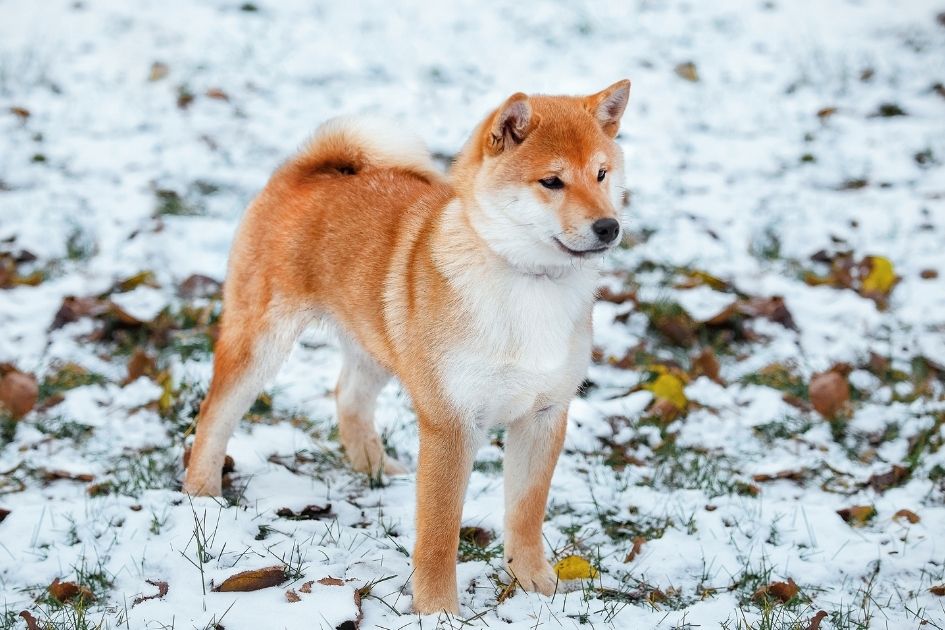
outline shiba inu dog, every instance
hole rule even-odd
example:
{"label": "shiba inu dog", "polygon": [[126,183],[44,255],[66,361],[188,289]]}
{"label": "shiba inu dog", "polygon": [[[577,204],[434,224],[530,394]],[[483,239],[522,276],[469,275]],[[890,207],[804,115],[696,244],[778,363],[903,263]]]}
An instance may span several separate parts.
{"label": "shiba inu dog", "polygon": [[376,396],[394,374],[412,397],[420,429],[412,605],[418,613],[458,612],[456,559],[464,495],[476,452],[491,426],[505,425],[505,559],[509,571],[524,589],[553,594],[558,582],[543,550],[542,527],[550,481],[564,438],[569,404],[585,374],[591,355],[591,314],[598,274],[597,259],[621,240],[618,211],[623,175],[623,154],[614,140],[629,97],[630,83],[626,79],[590,96],[512,95],[478,125],[447,176],[440,173],[420,141],[398,129],[362,119],[342,118],[325,122],[303,150],[278,169],[245,214],[231,250],[211,386],[202,407],[183,490],[194,495],[219,495],[226,444],[235,426],[286,357],[300,332],[313,321],[328,321],[338,329],[344,360],[336,392],[340,439],[352,468],[374,474],[402,474],[406,467],[386,455],[373,423]]}

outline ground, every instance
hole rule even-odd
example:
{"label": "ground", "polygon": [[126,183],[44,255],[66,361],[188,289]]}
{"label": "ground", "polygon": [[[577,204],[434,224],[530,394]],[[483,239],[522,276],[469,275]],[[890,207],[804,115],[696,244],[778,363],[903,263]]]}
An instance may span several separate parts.
{"label": "ground", "polygon": [[[354,628],[448,627],[809,628],[945,628],[945,217],[945,4],[915,0],[670,2],[320,3],[275,0],[138,3],[98,0],[0,1],[0,399],[0,628]],[[411,615],[410,554],[414,539],[413,476],[372,480],[347,468],[337,441],[332,393],[340,357],[329,336],[311,330],[239,428],[229,448],[234,467],[225,499],[189,499],[179,492],[183,455],[206,384],[228,246],[242,210],[271,172],[322,120],[340,113],[380,113],[419,133],[445,165],[483,114],[514,91],[590,94],[626,76],[634,85],[619,142],[627,154],[626,244],[607,261],[595,317],[595,361],[571,410],[566,446],[553,480],[545,532],[549,557],[578,565],[553,598],[522,593],[502,570],[501,431],[480,453],[468,492],[458,569],[462,611],[458,618]],[[409,399],[394,383],[382,393],[378,421],[389,449],[413,468],[418,434]],[[212,591],[237,572],[275,566],[272,586],[250,592]]]}

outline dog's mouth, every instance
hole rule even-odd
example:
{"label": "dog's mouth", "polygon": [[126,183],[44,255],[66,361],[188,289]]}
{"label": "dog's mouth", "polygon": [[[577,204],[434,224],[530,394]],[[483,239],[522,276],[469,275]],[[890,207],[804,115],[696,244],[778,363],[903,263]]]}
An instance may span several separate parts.
{"label": "dog's mouth", "polygon": [[587,257],[602,253],[608,250],[609,246],[604,245],[596,248],[592,248],[584,250],[575,250],[567,246],[560,240],[556,237],[554,237],[554,241],[562,251],[572,256],[580,258]]}

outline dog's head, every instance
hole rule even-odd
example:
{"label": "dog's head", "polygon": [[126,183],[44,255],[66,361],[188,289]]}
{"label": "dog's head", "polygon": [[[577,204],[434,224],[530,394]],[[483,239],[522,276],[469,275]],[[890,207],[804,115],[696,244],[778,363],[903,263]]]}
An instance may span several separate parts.
{"label": "dog's head", "polygon": [[472,221],[477,231],[493,250],[514,264],[527,268],[556,267],[573,264],[575,260],[599,255],[620,242],[621,230],[617,208],[622,194],[623,154],[614,140],[629,97],[630,82],[625,79],[593,95],[582,97],[514,94],[481,123],[459,157],[453,170],[453,183],[461,195],[472,200]]}

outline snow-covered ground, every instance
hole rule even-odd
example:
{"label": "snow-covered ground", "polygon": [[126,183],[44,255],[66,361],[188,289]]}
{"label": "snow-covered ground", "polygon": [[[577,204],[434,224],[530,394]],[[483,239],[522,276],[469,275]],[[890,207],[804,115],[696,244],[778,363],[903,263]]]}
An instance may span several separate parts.
{"label": "snow-covered ground", "polygon": [[[0,628],[27,627],[20,610],[55,628],[333,628],[347,621],[368,628],[479,625],[526,628],[567,626],[807,628],[823,609],[821,628],[945,628],[945,496],[945,19],[941,2],[918,0],[784,0],[572,2],[305,2],[298,0],[120,2],[115,0],[0,0],[0,288],[0,373],[36,375],[41,401],[22,420],[1,417]],[[212,283],[180,285],[196,273],[222,281],[228,246],[242,209],[272,171],[325,117],[356,112],[384,114],[419,132],[437,154],[449,158],[483,114],[512,92],[590,93],[628,76],[634,87],[619,141],[627,153],[629,245],[608,260],[607,293],[595,312],[597,350],[584,395],[573,403],[565,452],[554,477],[545,532],[550,558],[586,557],[598,573],[550,599],[509,589],[501,560],[501,433],[479,455],[463,514],[470,531],[459,555],[460,618],[421,619],[410,613],[410,557],[414,536],[413,477],[378,484],[347,469],[334,434],[332,390],[340,356],[319,330],[309,333],[230,443],[235,466],[226,500],[189,500],[178,492],[184,444],[209,373],[210,339],[219,303]],[[382,393],[378,419],[390,450],[414,464],[418,436],[408,397],[393,384]],[[250,593],[210,590],[238,571],[282,565],[287,582]],[[60,603],[46,589],[57,578],[91,590]],[[808,389],[826,379],[841,385],[822,396]]]}

